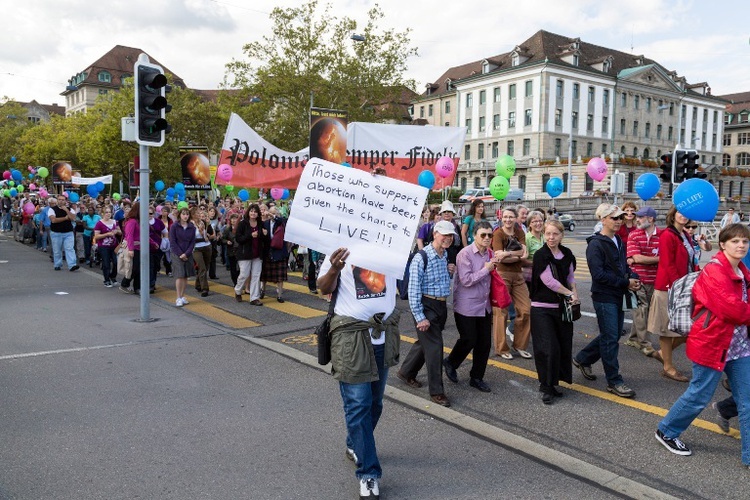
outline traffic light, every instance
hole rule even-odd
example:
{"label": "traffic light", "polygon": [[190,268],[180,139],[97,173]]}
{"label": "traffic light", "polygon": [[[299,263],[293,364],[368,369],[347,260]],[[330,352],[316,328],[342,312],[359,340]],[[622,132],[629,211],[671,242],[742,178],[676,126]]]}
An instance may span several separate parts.
{"label": "traffic light", "polygon": [[686,179],[693,178],[698,178],[705,179],[708,175],[705,173],[698,171],[699,166],[699,156],[697,151],[693,150],[687,150]]}
{"label": "traffic light", "polygon": [[688,150],[676,149],[674,152],[674,162],[675,182],[682,182],[688,179],[687,174],[687,170]]}
{"label": "traffic light", "polygon": [[673,157],[671,153],[669,153],[661,156],[662,163],[661,167],[662,173],[659,177],[664,181],[670,183],[675,183],[675,178],[673,166]]}
{"label": "traffic light", "polygon": [[143,61],[139,59],[134,68],[135,78],[135,108],[136,142],[141,145],[148,146],[162,146],[165,138],[165,133],[172,130],[164,116],[172,108],[167,102],[165,94],[171,90],[163,70],[160,66]]}

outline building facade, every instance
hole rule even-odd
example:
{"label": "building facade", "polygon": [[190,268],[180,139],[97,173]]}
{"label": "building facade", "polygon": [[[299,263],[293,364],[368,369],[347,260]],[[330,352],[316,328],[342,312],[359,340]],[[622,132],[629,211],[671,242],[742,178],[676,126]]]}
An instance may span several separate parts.
{"label": "building facade", "polygon": [[[609,187],[609,177],[597,184],[585,172],[586,162],[593,156],[604,156],[610,164],[610,174],[617,170],[626,175],[626,192],[633,192],[636,177],[646,171],[660,172],[658,158],[679,144],[697,149],[704,165],[717,164],[721,156],[725,101],[711,95],[707,83],[689,85],[683,77],[640,55],[632,55],[540,30],[510,52],[449,69],[414,102],[414,117],[436,126],[465,126],[467,130],[464,154],[459,165],[456,186],[462,189],[487,185],[494,174],[494,164],[497,157],[507,153],[515,158],[518,167],[510,186],[524,189],[529,198],[542,197],[549,177],[561,177],[568,190],[568,170],[572,173],[571,192],[573,196]],[[665,184],[662,191],[667,195],[671,188]]]}
{"label": "building facade", "polygon": [[750,194],[750,92],[721,96],[728,102],[724,118],[724,131],[722,139],[723,151],[721,165],[721,169],[714,169],[714,172],[721,172],[717,177],[715,185],[721,196],[730,199],[747,201]]}

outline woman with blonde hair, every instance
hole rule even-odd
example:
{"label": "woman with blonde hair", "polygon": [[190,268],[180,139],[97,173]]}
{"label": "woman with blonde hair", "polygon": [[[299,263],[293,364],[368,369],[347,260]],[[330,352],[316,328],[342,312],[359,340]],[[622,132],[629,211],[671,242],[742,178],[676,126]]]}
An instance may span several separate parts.
{"label": "woman with blonde hair", "polygon": [[209,234],[213,234],[213,230],[208,220],[205,206],[190,208],[190,216],[191,220],[195,226],[196,239],[193,254],[193,258],[197,267],[197,274],[195,284],[195,289],[204,297],[209,296],[208,268],[211,257],[211,243]]}

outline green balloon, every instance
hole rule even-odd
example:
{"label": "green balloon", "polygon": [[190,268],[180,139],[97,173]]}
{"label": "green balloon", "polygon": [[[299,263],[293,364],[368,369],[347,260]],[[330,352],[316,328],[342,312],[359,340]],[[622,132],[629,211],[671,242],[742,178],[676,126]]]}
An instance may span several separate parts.
{"label": "green balloon", "polygon": [[489,187],[490,192],[495,199],[499,200],[503,200],[507,195],[509,191],[510,187],[508,179],[501,175],[498,175],[491,180]]}
{"label": "green balloon", "polygon": [[112,199],[116,201],[119,201],[121,199],[121,195],[118,193],[113,193],[112,195]]}
{"label": "green balloon", "polygon": [[516,164],[514,158],[508,155],[502,155],[497,159],[495,164],[496,170],[497,175],[502,176],[509,180],[515,173],[516,168]]}
{"label": "green balloon", "polygon": [[12,181],[8,181],[8,185],[11,187],[15,187],[15,182],[11,180]]}
{"label": "green balloon", "polygon": [[226,185],[225,188],[227,192],[233,192],[234,188],[234,186],[232,185]]}
{"label": "green balloon", "polygon": [[24,186],[20,184],[15,188],[17,189],[18,193],[23,193],[24,191]]}
{"label": "green balloon", "polygon": [[179,203],[178,201],[177,208],[179,209],[188,208],[188,203],[185,201],[180,201]]}
{"label": "green balloon", "polygon": [[3,190],[2,193],[4,196],[10,198],[10,190],[6,188],[6,189]]}
{"label": "green balloon", "polygon": [[45,178],[48,177],[49,173],[49,170],[45,167],[39,167],[37,171],[37,175],[41,178]]}

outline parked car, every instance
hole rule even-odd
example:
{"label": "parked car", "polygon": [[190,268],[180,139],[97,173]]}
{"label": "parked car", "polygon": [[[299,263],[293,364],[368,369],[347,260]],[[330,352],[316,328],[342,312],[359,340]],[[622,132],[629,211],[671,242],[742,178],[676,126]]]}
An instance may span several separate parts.
{"label": "parked car", "polygon": [[460,197],[458,201],[462,203],[471,203],[476,199],[480,199],[486,202],[496,201],[494,197],[491,194],[488,188],[484,187],[476,188],[469,189]]}
{"label": "parked car", "polygon": [[511,188],[506,196],[503,201],[524,201],[524,190],[520,188]]}
{"label": "parked car", "polygon": [[574,231],[576,226],[575,222],[572,215],[567,214],[563,214],[559,216],[558,220],[562,223],[564,228],[571,231]]}

